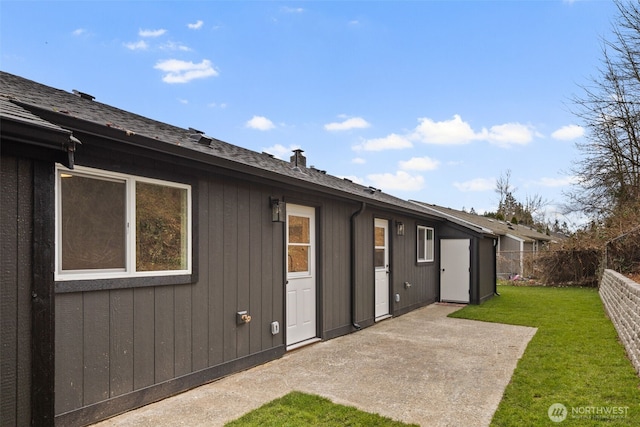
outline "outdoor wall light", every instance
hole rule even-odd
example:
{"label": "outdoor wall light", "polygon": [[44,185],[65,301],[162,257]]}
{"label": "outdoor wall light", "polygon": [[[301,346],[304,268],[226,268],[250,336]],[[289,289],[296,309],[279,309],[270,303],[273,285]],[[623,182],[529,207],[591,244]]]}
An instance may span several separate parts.
{"label": "outdoor wall light", "polygon": [[405,228],[403,223],[401,222],[396,222],[396,231],[398,236],[404,236],[405,234]]}
{"label": "outdoor wall light", "polygon": [[272,210],[272,222],[286,222],[286,204],[278,199],[270,196],[270,202]]}

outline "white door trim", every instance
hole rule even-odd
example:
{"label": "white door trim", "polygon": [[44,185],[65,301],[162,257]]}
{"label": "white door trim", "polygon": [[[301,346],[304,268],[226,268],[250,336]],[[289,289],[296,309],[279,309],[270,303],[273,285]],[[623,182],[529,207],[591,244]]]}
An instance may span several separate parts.
{"label": "white door trim", "polygon": [[286,241],[286,269],[287,273],[285,318],[286,330],[286,343],[289,350],[305,344],[317,341],[317,332],[316,317],[317,313],[316,282],[316,239],[315,235],[316,227],[315,208],[301,205],[287,204]]}
{"label": "white door trim", "polygon": [[441,249],[440,266],[440,301],[465,303],[469,303],[470,299],[470,239],[441,239],[440,244]]}
{"label": "white door trim", "polygon": [[375,284],[374,288],[375,296],[375,320],[378,321],[390,317],[389,284],[389,221],[385,219],[375,218],[374,221],[374,268]]}

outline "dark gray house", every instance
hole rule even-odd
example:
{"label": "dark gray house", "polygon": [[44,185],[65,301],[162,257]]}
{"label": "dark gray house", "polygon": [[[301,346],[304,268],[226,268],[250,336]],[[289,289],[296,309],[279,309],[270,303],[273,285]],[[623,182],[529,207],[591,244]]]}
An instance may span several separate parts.
{"label": "dark gray house", "polygon": [[77,426],[89,424],[273,359],[298,346],[347,334],[440,300],[479,303],[493,295],[495,284],[495,235],[482,228],[456,221],[370,187],[365,187],[308,166],[301,150],[294,152],[290,162],[228,144],[193,129],[177,128],[100,103],[87,93],[62,91],[6,73],[0,73],[1,198],[0,369],[0,425]]}
{"label": "dark gray house", "polygon": [[423,207],[430,210],[436,215],[444,215],[453,220],[487,230],[496,236],[497,240],[496,248],[497,254],[497,276],[502,279],[508,279],[517,275],[529,276],[534,274],[534,260],[539,252],[548,248],[551,243],[556,243],[564,238],[561,234],[556,233],[552,235],[541,232],[532,227],[486,217],[472,213],[421,202],[414,202]]}

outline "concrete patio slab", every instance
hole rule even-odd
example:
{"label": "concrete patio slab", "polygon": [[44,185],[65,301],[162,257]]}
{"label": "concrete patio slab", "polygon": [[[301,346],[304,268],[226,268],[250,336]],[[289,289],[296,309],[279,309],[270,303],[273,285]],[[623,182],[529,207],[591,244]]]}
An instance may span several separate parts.
{"label": "concrete patio slab", "polygon": [[96,427],[146,426],[150,427],[179,426],[219,426],[293,390],[321,395],[333,401],[406,422],[427,426],[488,426],[519,359],[537,328],[532,328],[449,318],[445,317],[460,307],[434,304],[399,317],[386,320],[356,333],[304,347],[288,353],[282,358],[98,423]]}

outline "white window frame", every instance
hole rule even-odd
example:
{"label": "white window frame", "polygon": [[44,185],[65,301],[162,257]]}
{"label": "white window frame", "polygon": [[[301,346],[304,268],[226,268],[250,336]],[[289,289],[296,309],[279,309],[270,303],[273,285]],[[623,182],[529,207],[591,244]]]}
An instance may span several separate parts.
{"label": "white window frame", "polygon": [[[432,262],[434,261],[435,237],[435,233],[434,228],[425,226],[417,225],[416,246],[417,250],[416,255],[418,263]],[[420,258],[420,232],[424,233],[424,258]],[[430,231],[431,237],[430,239],[427,239],[428,235],[428,231]]]}
{"label": "white window frame", "polygon": [[[160,276],[184,275],[192,273],[192,191],[190,185],[154,179],[133,175],[107,171],[88,167],[76,166],[71,170],[56,163],[55,192],[55,265],[54,280],[59,281],[107,279]],[[62,270],[62,255],[61,251],[62,231],[61,226],[62,214],[60,182],[63,173],[69,173],[102,179],[112,179],[126,182],[126,224],[124,224],[126,236],[125,246],[126,254],[125,269]],[[186,234],[187,242],[186,248],[187,268],[183,270],[136,271],[136,182],[140,182],[154,184],[187,190]]]}
{"label": "white window frame", "polygon": [[[289,258],[287,252],[287,278],[299,278],[312,277],[315,273],[315,248],[314,244],[315,240],[315,212],[314,208],[303,206],[296,206],[288,205],[287,209],[286,236],[286,245],[288,251],[289,246],[306,247],[308,248],[308,271],[293,272],[289,272]],[[294,243],[289,241],[289,217],[291,216],[301,217],[309,219],[309,243]]]}

